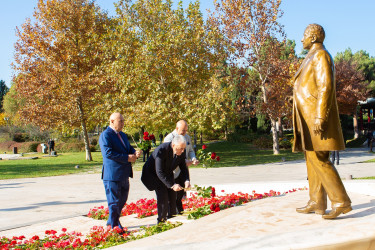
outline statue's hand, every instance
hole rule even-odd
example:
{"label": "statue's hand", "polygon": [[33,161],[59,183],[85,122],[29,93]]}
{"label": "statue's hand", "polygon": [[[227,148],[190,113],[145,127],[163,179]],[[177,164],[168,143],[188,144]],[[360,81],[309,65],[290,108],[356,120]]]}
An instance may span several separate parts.
{"label": "statue's hand", "polygon": [[326,127],[326,123],[323,119],[319,118],[315,118],[314,126],[313,130],[315,135],[320,135],[325,131]]}

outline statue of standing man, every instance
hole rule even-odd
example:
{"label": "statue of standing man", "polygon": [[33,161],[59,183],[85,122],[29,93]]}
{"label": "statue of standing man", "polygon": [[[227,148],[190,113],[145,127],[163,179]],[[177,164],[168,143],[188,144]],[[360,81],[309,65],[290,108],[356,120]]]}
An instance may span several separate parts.
{"label": "statue of standing man", "polygon": [[[309,50],[299,69],[294,76],[293,107],[294,144],[293,151],[303,151],[305,155],[309,185],[309,193],[310,199],[305,207],[297,208],[296,211],[300,213],[313,213],[323,215],[323,219],[334,219],[342,213],[346,213],[352,211],[351,201],[347,194],[339,175],[335,167],[329,160],[329,151],[344,150],[345,148],[339,117],[336,97],[335,74],[333,59],[323,44],[325,33],[323,27],[317,24],[310,24],[306,29],[302,40],[303,48]],[[327,194],[332,204],[332,209],[329,214],[325,214],[327,206]]]}

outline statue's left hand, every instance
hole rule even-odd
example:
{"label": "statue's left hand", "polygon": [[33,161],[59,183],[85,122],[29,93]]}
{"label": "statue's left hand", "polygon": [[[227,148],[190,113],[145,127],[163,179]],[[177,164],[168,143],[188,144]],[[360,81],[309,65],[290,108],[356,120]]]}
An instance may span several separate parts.
{"label": "statue's left hand", "polygon": [[315,135],[320,135],[325,131],[326,127],[326,125],[323,119],[319,118],[316,118],[314,123],[314,127],[313,130]]}

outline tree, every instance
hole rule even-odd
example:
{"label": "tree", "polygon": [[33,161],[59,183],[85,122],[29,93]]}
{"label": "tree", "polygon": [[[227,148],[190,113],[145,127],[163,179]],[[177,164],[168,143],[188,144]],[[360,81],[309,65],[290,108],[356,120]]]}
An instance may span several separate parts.
{"label": "tree", "polygon": [[359,100],[365,100],[368,94],[367,88],[368,82],[365,81],[365,77],[362,71],[358,69],[358,64],[352,59],[346,60],[343,58],[335,61],[336,75],[336,79],[337,101],[339,109],[339,113],[342,114],[353,115],[354,134],[354,138],[358,138],[359,134],[357,118],[357,108]]}
{"label": "tree", "polygon": [[343,52],[339,52],[335,57],[335,61],[345,60],[346,61],[351,61],[351,62],[356,64],[357,66],[357,70],[363,73],[365,80],[369,83],[368,87],[371,91],[372,96],[375,96],[375,57],[371,57],[367,52],[363,50],[357,51],[357,52],[353,54],[352,50],[349,48]]}
{"label": "tree", "polygon": [[15,125],[20,125],[23,123],[21,122],[20,121],[18,112],[20,109],[20,107],[24,105],[24,99],[19,97],[19,96],[16,91],[15,83],[12,83],[11,87],[7,93],[4,97],[3,103],[3,107],[5,115],[9,118],[9,122]]}
{"label": "tree", "polygon": [[[216,21],[217,25],[231,45],[230,51],[231,53],[230,60],[232,64],[236,65],[241,64],[245,67],[249,67],[258,73],[259,81],[256,83],[261,91],[260,102],[268,105],[268,97],[270,76],[275,69],[274,68],[278,64],[273,62],[280,60],[280,44],[276,38],[284,40],[285,36],[282,25],[276,20],[282,16],[280,8],[281,0],[247,0],[241,1],[224,0],[216,4],[216,12],[210,17]],[[271,121],[273,138],[273,150],[274,154],[279,154],[279,148],[278,135],[276,129],[276,119],[272,114],[268,114]]]}
{"label": "tree", "polygon": [[202,129],[208,126],[213,127],[202,120],[213,113],[204,112],[210,107],[214,109],[216,102],[207,94],[215,83],[213,76],[217,67],[225,58],[219,45],[217,30],[211,30],[204,20],[199,8],[199,1],[190,4],[186,9],[182,8],[181,0],[176,10],[172,9],[172,1],[152,0],[140,0],[136,1],[124,0],[118,4],[116,21],[119,25],[111,40],[120,40],[127,39],[128,42],[117,43],[113,53],[118,55],[116,60],[110,66],[111,78],[117,80],[119,90],[117,97],[112,99],[109,106],[118,106],[125,115],[126,128],[146,128],[150,131],[169,129],[180,119],[186,119],[192,128]]}
{"label": "tree", "polygon": [[18,72],[18,76],[14,79],[17,95],[25,100],[18,112],[21,119],[39,126],[43,129],[71,130],[75,128],[81,127],[84,137],[87,160],[92,161],[87,130],[98,122],[94,107],[106,103],[102,93],[111,93],[113,84],[105,79],[104,73],[100,67],[106,59],[103,51],[107,31],[111,28],[111,20],[95,5],[94,1],[84,0],[40,0],[34,13],[35,21],[27,20],[17,32],[18,40],[15,45],[15,68]]}
{"label": "tree", "polygon": [[6,86],[5,81],[1,80],[0,81],[0,113],[3,109],[3,103],[4,97],[9,90],[10,89]]}

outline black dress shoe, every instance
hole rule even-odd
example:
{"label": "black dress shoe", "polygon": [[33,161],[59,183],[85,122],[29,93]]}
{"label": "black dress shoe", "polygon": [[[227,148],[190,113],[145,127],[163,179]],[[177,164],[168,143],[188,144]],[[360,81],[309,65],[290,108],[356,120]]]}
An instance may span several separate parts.
{"label": "black dress shoe", "polygon": [[329,212],[331,213],[325,214],[322,216],[324,219],[334,219],[339,216],[339,215],[343,213],[344,214],[348,213],[348,212],[352,211],[352,207],[350,206],[346,206],[348,207],[340,207],[334,208]]}
{"label": "black dress shoe", "polygon": [[303,207],[299,208],[298,208],[295,210],[299,213],[303,213],[307,214],[309,213],[313,213],[321,215],[324,215],[325,213],[325,209],[321,208],[319,208],[319,206],[315,204],[309,204]]}

